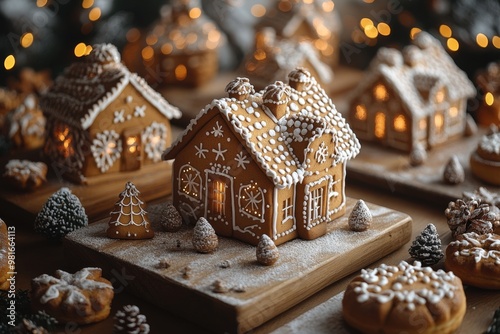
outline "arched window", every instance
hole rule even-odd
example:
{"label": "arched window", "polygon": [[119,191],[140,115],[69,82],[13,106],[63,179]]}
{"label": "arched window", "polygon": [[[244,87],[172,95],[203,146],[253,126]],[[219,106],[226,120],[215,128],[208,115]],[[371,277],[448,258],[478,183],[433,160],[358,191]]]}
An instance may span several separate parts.
{"label": "arched window", "polygon": [[200,201],[202,194],[202,180],[199,171],[194,168],[190,165],[185,165],[180,168],[179,172],[178,185],[178,193],[196,201]]}
{"label": "arched window", "polygon": [[249,184],[245,185],[241,185],[239,192],[239,209],[240,213],[249,217],[253,219],[263,221],[265,206],[264,192],[257,184],[256,182]]}

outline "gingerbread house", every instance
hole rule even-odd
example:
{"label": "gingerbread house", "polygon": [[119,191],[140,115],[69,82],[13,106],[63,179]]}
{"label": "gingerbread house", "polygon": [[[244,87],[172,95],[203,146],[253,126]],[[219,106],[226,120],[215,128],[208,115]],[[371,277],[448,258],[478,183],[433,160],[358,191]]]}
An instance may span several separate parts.
{"label": "gingerbread house", "polygon": [[173,201],[185,220],[193,223],[200,217],[205,217],[219,235],[231,237],[256,245],[261,235],[266,234],[279,244],[297,237],[305,239],[314,239],[326,233],[327,223],[344,214],[346,199],[344,191],[346,162],[358,154],[360,147],[358,140],[325,92],[307,70],[299,68],[289,74],[289,85],[279,81],[256,93],[247,78],[237,78],[226,86],[227,98],[216,99],[201,111],[178,140],[162,155],[165,160],[173,159]]}
{"label": "gingerbread house", "polygon": [[146,66],[160,71],[162,83],[195,86],[202,85],[214,77],[218,70],[218,47],[222,44],[223,36],[216,26],[202,11],[201,1],[197,0],[175,0],[163,11],[161,21],[152,28],[151,32],[146,39],[147,46],[143,49],[142,54]]}
{"label": "gingerbread house", "polygon": [[242,71],[245,77],[249,78],[256,89],[262,89],[270,83],[276,81],[282,81],[286,79],[289,72],[298,67],[305,67],[316,78],[321,85],[326,86],[330,85],[333,80],[333,72],[329,66],[322,61],[318,52],[310,42],[305,41],[299,42],[292,40],[278,38],[273,28],[268,27],[257,32],[255,38],[255,47],[253,52],[243,62]]}
{"label": "gingerbread house", "polygon": [[325,63],[334,66],[338,64],[339,56],[339,45],[341,25],[339,16],[332,0],[317,0],[313,1],[301,0],[283,0],[279,1],[272,1],[276,4],[270,7],[257,25],[258,30],[265,27],[272,27],[280,38],[311,42],[320,53]]}
{"label": "gingerbread house", "polygon": [[483,99],[477,113],[477,117],[478,123],[484,126],[489,126],[493,124],[500,126],[500,61],[496,62],[490,63],[485,70],[481,71],[477,76],[476,81],[479,86],[482,93]]}
{"label": "gingerbread house", "polygon": [[437,40],[425,32],[421,32],[416,37],[413,44],[404,48],[402,52],[395,49],[381,48],[372,62],[365,77],[354,91],[350,101],[348,116],[349,123],[360,139],[372,141],[404,151],[411,151],[417,144],[429,149],[452,138],[462,136],[465,128],[467,99],[475,96],[475,88],[464,72],[459,69]]}
{"label": "gingerbread house", "polygon": [[139,76],[130,72],[120,61],[120,56],[116,48],[109,44],[94,45],[92,52],[81,61],[70,65],[41,99],[40,104],[47,119],[47,136],[44,150],[57,172],[75,181],[84,183],[88,178],[108,173],[139,170],[141,166],[159,162],[163,151],[169,146],[171,139],[170,119],[181,117],[180,111],[171,105],[156,92]]}

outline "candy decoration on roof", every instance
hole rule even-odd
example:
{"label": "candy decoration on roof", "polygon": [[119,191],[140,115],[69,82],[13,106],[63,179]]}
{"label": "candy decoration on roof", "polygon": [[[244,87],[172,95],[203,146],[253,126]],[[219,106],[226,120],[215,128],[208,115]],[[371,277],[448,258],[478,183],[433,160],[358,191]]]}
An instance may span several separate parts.
{"label": "candy decoration on roof", "polygon": [[38,214],[35,220],[34,225],[35,232],[42,234],[51,239],[58,239],[70,232],[88,225],[88,218],[82,205],[78,197],[72,193],[70,189],[66,187],[63,187],[51,195]]}
{"label": "candy decoration on roof", "polygon": [[110,214],[110,218],[106,232],[106,234],[109,238],[120,239],[146,239],[153,238],[154,234],[149,219],[148,214],[143,207],[144,203],[139,197],[140,193],[132,182],[127,182],[124,190],[119,194],[119,199],[115,204],[113,211]]}

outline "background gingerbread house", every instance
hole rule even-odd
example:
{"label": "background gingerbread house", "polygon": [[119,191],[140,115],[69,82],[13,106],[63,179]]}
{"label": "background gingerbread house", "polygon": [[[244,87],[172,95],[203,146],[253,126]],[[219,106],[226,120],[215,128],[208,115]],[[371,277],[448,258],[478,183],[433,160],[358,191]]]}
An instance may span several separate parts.
{"label": "background gingerbread house", "polygon": [[348,121],[360,139],[374,141],[400,150],[411,151],[417,143],[428,149],[452,138],[462,136],[465,128],[467,99],[475,96],[475,88],[464,72],[459,69],[437,40],[425,32],[421,32],[416,37],[413,45],[408,46],[401,52],[395,49],[381,48],[372,62],[366,76],[355,90],[352,97],[348,113]]}
{"label": "background gingerbread house", "polygon": [[346,199],[344,191],[346,162],[358,154],[360,147],[359,142],[326,93],[305,69],[296,69],[289,74],[289,85],[277,82],[256,93],[247,78],[237,78],[226,87],[229,97],[215,100],[198,114],[175,144],[164,153],[164,160],[175,159],[173,166],[173,199],[184,218],[192,223],[203,216],[210,222],[218,234],[239,239],[255,245],[262,234],[268,234],[277,245],[294,238],[313,239],[326,233],[326,224],[344,213]]}
{"label": "background gingerbread house", "polygon": [[64,74],[58,77],[54,85],[42,98],[40,104],[47,118],[47,138],[44,150],[58,173],[78,182],[85,182],[87,178],[107,173],[138,170],[143,166],[161,161],[161,154],[171,141],[170,119],[180,117],[180,111],[171,105],[149,86],[142,78],[130,72],[120,61],[120,56],[116,48],[108,43],[94,46],[91,53],[80,62],[74,63],[65,70]]}
{"label": "background gingerbread house", "polygon": [[481,125],[486,126],[493,124],[500,126],[500,61],[488,64],[487,68],[481,71],[477,74],[476,81],[481,90],[481,94],[483,98],[481,103],[477,112],[477,120]]}

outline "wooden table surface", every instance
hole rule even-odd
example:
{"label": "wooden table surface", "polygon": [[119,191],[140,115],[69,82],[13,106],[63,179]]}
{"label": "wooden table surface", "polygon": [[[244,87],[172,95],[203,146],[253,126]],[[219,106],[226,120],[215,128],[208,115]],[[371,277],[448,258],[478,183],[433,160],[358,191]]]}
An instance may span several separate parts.
{"label": "wooden table surface", "polygon": [[[17,268],[16,285],[17,289],[29,289],[31,278],[44,273],[52,273],[58,269],[65,269],[67,265],[61,243],[52,243],[33,233],[32,222],[20,221],[6,215],[8,208],[2,207],[0,211],[8,225],[16,225],[16,262]],[[444,246],[450,241],[450,234],[443,213],[445,208],[434,206],[430,203],[424,203],[379,189],[373,189],[362,184],[347,181],[346,191],[348,196],[356,198],[361,198],[370,202],[395,209],[409,214],[413,219],[412,241],[429,222],[436,225]],[[127,293],[127,280],[121,280],[126,283],[121,284],[119,274],[110,279],[115,281],[116,294],[113,304],[112,315],[120,307],[127,304],[136,304],[146,316],[152,329],[151,333],[163,333],[167,330],[172,333],[205,333],[208,332],[184,320],[171,315],[166,312]],[[495,309],[500,306],[500,292],[467,287],[466,292],[468,306],[466,316],[458,333],[481,333],[488,327]],[[351,275],[330,286],[276,318],[255,329],[252,333],[268,333],[284,325],[298,316],[317,305],[342,292],[353,275]],[[93,325],[84,326],[77,328],[62,328],[56,333],[112,333],[112,316],[104,321]],[[409,259],[408,250],[410,243],[372,265],[376,265],[381,263],[396,264],[401,260]],[[71,261],[78,262],[77,257]]]}

